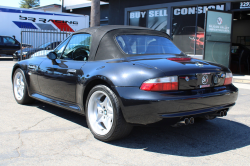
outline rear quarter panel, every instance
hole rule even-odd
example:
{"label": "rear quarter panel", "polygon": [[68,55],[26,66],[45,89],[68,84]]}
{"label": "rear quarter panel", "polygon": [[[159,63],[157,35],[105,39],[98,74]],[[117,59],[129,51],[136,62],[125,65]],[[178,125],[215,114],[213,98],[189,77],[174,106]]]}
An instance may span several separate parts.
{"label": "rear quarter panel", "polygon": [[116,60],[112,61],[98,61],[88,62],[82,67],[83,75],[83,83],[86,84],[90,81],[94,79],[101,79],[105,80],[112,86],[128,86],[137,87],[141,86],[142,82],[150,78],[160,77],[164,76],[164,73],[152,67],[140,64],[136,64],[131,62],[127,62],[122,60]]}

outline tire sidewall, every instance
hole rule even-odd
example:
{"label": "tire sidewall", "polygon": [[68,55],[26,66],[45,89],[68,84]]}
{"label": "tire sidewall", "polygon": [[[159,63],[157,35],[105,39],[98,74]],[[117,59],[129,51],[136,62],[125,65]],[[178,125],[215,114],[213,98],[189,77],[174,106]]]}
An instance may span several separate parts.
{"label": "tire sidewall", "polygon": [[[88,95],[86,104],[85,108],[86,112],[86,118],[87,124],[91,132],[97,139],[102,140],[104,141],[109,139],[112,135],[114,132],[117,125],[117,121],[119,116],[118,114],[122,111],[120,111],[120,107],[118,102],[119,102],[116,96],[112,90],[110,90],[107,86],[103,85],[98,85],[91,89],[91,90]],[[113,107],[113,122],[112,126],[110,130],[107,134],[103,135],[98,135],[100,134],[95,133],[90,124],[88,116],[88,108],[89,100],[92,94],[97,91],[102,91],[106,93],[110,99]]]}

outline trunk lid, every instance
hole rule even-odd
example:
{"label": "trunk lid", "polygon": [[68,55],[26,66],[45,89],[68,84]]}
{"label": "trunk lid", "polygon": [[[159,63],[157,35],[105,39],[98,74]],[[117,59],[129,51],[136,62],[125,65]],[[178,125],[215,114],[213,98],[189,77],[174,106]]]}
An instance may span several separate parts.
{"label": "trunk lid", "polygon": [[[221,65],[210,62],[200,60],[186,57],[173,55],[149,55],[145,56],[141,56],[131,57],[127,59],[133,63],[142,64],[161,70],[166,76],[179,76],[179,90],[195,89],[202,88],[212,87],[217,86],[221,86],[224,84],[225,74],[228,70],[227,68]],[[185,58],[182,60],[177,60],[180,58]],[[174,60],[168,60],[172,58]]]}

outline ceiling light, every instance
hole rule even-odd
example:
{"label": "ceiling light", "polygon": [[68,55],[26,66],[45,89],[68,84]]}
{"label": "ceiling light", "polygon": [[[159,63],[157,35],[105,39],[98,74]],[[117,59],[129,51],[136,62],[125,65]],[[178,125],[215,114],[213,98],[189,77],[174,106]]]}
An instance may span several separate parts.
{"label": "ceiling light", "polygon": [[249,13],[246,15],[250,15],[250,13]]}
{"label": "ceiling light", "polygon": [[233,19],[235,21],[238,19]]}

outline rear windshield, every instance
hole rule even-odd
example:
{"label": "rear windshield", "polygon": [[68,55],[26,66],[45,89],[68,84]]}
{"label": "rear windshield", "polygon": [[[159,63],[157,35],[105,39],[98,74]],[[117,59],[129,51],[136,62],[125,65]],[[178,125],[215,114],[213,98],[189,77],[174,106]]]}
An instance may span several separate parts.
{"label": "rear windshield", "polygon": [[116,37],[116,39],[117,41],[122,50],[127,54],[179,54],[182,52],[167,38],[158,36],[148,35],[120,35]]}

